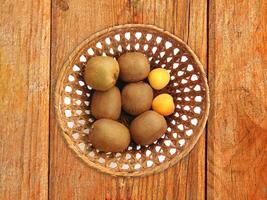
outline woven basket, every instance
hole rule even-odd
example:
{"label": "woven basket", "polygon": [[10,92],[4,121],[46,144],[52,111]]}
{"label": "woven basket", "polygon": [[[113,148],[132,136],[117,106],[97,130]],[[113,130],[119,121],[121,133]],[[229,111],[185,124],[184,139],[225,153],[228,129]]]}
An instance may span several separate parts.
{"label": "woven basket", "polygon": [[[109,28],[94,34],[77,47],[64,65],[58,78],[55,93],[55,106],[57,115],[57,119],[63,131],[63,135],[71,149],[90,166],[112,175],[119,176],[144,176],[161,171],[175,164],[186,155],[187,155],[197,142],[205,126],[209,110],[209,92],[205,73],[202,65],[197,57],[191,49],[180,39],[166,31],[151,25],[130,24]],[[176,108],[174,113],[166,118],[168,125],[167,133],[150,146],[142,146],[131,143],[127,150],[121,153],[104,153],[94,149],[88,141],[88,136],[90,133],[90,127],[95,120],[90,113],[90,106],[91,88],[86,86],[83,77],[83,70],[89,58],[96,55],[104,55],[113,56],[117,58],[122,54],[129,51],[140,51],[147,55],[151,64],[151,68],[156,67],[161,67],[170,71],[171,76],[171,80],[168,86],[155,94],[166,92],[170,93],[174,98]],[[127,119],[122,117],[122,122],[127,123]]]}

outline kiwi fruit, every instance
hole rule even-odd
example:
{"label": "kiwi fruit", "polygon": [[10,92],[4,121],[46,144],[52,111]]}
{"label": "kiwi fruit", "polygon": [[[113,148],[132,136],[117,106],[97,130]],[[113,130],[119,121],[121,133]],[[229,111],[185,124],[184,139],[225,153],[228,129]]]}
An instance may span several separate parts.
{"label": "kiwi fruit", "polygon": [[116,87],[115,86],[105,91],[95,91],[93,94],[91,102],[91,112],[92,114],[96,119],[105,118],[116,120],[120,117],[121,111],[121,97],[120,90]]}
{"label": "kiwi fruit", "polygon": [[120,79],[125,82],[135,82],[143,80],[147,77],[150,71],[150,66],[149,62],[147,58],[143,53],[137,52],[129,52],[120,56],[118,60],[119,65],[120,69]]}
{"label": "kiwi fruit", "polygon": [[152,102],[153,98],[153,91],[151,87],[146,83],[142,82],[139,82],[135,83],[130,83],[125,86],[122,90],[122,106],[123,110],[129,114],[133,115],[137,115],[141,113],[150,109],[151,107]]}
{"label": "kiwi fruit", "polygon": [[107,90],[114,86],[118,78],[119,74],[119,65],[117,61],[113,58],[108,56],[95,56],[97,57],[92,57],[87,63],[84,72],[84,77],[86,84],[96,90],[103,91]]}
{"label": "kiwi fruit", "polygon": [[144,145],[149,145],[151,144],[162,136],[166,131],[167,127],[167,123],[164,117],[156,112],[151,110],[145,112],[138,116],[131,122],[130,127],[130,132],[133,139],[137,144]]}
{"label": "kiwi fruit", "polygon": [[116,121],[109,119],[99,119],[93,123],[89,136],[89,141],[93,146],[101,151],[108,152],[121,152],[127,148],[130,142],[130,134],[128,128],[122,124]]}

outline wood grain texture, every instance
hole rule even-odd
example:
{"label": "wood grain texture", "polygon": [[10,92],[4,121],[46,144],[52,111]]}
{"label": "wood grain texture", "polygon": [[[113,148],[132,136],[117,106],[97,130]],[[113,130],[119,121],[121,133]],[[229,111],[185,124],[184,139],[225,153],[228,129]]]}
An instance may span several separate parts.
{"label": "wood grain texture", "polygon": [[[153,24],[172,32],[186,41],[196,52],[203,64],[206,65],[207,53],[207,4],[206,0],[191,1],[187,0],[178,1],[140,0],[129,0],[97,1],[99,2],[84,0],[76,1],[58,0],[53,2],[52,11],[52,30],[51,91],[54,91],[57,76],[65,60],[77,45],[93,33],[102,29],[115,25],[129,23],[138,23]],[[87,166],[75,156],[73,152],[68,148],[61,135],[61,131],[55,120],[55,112],[53,108],[53,101],[51,101],[50,130],[51,130],[50,149],[51,154],[50,163],[50,193],[49,195],[51,199],[111,199],[115,200],[122,199],[143,200],[152,199],[204,199],[205,193],[205,136],[201,137],[200,141],[191,153],[178,164],[162,173],[142,178],[117,178],[97,172]]]}
{"label": "wood grain texture", "polygon": [[0,199],[48,199],[48,158],[49,124],[49,92],[50,70],[50,0],[21,1],[17,0],[11,1],[2,0],[0,8],[0,116],[0,128],[1,132],[0,149]]}
{"label": "wood grain texture", "polygon": [[208,128],[208,199],[256,199],[258,200],[267,199],[267,127],[267,45],[267,4],[265,0],[229,1],[226,0],[222,1],[216,0],[210,2],[209,25],[209,80],[211,95],[211,110]]}
{"label": "wood grain texture", "polygon": [[[78,0],[55,0],[52,4],[52,19],[50,18],[51,0],[13,1],[2,0],[0,7],[0,128],[1,132],[0,149],[0,199],[74,199],[111,199],[115,200],[164,199],[205,199],[205,188],[206,186],[208,199],[267,199],[267,160],[266,156],[267,142],[267,89],[267,5],[265,0],[209,1],[209,13],[207,13],[207,0],[114,0],[108,1]],[[211,94],[211,111],[208,125],[207,158],[205,156],[205,134],[191,153],[178,164],[162,173],[142,178],[115,178],[98,172],[88,167],[73,154],[64,141],[56,122],[52,99],[57,76],[64,61],[76,46],[93,33],[110,26],[127,23],[141,23],[154,24],[171,32],[185,40],[197,54],[204,65],[207,65],[207,14],[209,18],[209,32],[208,71]],[[50,161],[48,157],[49,147],[49,100],[50,102]],[[205,159],[208,161],[207,182],[205,186]],[[52,42],[51,73],[50,77],[50,40]],[[50,181],[48,189],[48,161],[50,165]],[[50,38],[50,23],[52,23],[52,38]]]}

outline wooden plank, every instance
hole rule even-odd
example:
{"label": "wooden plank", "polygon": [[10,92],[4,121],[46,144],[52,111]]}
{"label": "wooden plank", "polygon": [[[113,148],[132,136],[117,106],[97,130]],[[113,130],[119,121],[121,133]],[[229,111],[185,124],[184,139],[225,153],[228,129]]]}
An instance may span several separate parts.
{"label": "wooden plank", "polygon": [[[57,75],[65,60],[75,47],[91,34],[107,27],[114,25],[128,23],[138,23],[155,24],[169,31],[174,33],[185,40],[196,51],[204,65],[206,64],[207,34],[206,26],[207,16],[207,4],[206,0],[191,1],[183,0],[176,1],[134,0],[125,1],[121,0],[105,1],[97,1],[99,2],[85,0],[75,1],[61,1],[53,2],[52,14],[53,12],[52,35],[52,91],[54,91]],[[61,131],[56,123],[53,105],[51,105],[51,138],[50,143],[51,153],[50,176],[50,199],[89,199],[130,199],[139,200],[146,199],[204,199],[205,191],[205,139],[203,135],[198,144],[189,156],[184,159],[178,164],[165,172],[151,176],[142,178],[115,178],[105,174],[97,172],[87,166],[75,156],[67,146],[60,134]]]}
{"label": "wooden plank", "polygon": [[211,109],[208,132],[208,199],[267,199],[267,159],[266,155],[267,149],[267,89],[267,61],[266,57],[267,53],[267,5],[265,0],[230,1],[222,1],[216,0],[210,2],[209,29],[209,80],[211,91]]}
{"label": "wooden plank", "polygon": [[49,96],[50,52],[50,11],[51,5],[49,0],[21,1],[16,0],[12,1],[1,1],[0,12],[0,115],[0,128],[1,132],[0,149],[0,199],[48,199],[48,169],[49,115]]}

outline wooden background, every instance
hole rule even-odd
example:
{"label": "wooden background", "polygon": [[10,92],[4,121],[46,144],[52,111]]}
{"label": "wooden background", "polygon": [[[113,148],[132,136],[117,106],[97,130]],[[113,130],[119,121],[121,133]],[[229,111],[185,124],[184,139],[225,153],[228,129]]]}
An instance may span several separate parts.
{"label": "wooden background", "polygon": [[[12,0],[1,0],[0,9],[0,175],[0,199],[7,200],[23,199],[28,200],[57,199],[94,200],[145,200],[210,199],[229,200],[227,199],[254,200],[267,199],[267,52],[267,0],[97,0]],[[56,122],[52,99],[57,77],[63,63],[76,46],[93,33],[107,27],[127,23],[135,23],[154,24],[171,32],[183,39],[196,53],[207,70],[211,96],[211,110],[206,130],[193,151],[175,166],[159,174],[142,178],[115,178],[98,172],[86,166],[67,146],[60,134],[60,128]]]}

